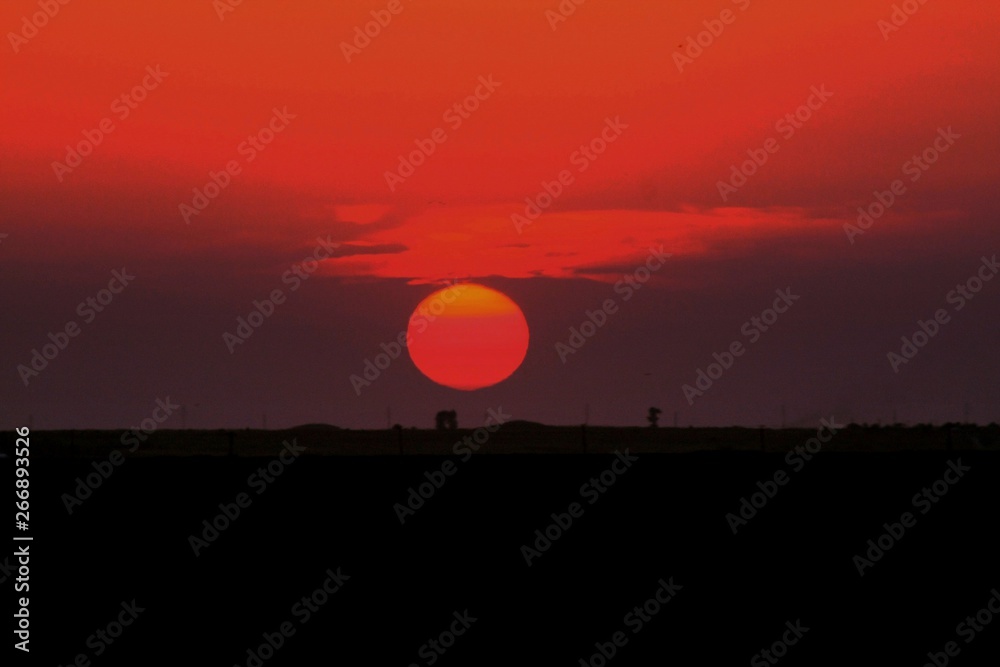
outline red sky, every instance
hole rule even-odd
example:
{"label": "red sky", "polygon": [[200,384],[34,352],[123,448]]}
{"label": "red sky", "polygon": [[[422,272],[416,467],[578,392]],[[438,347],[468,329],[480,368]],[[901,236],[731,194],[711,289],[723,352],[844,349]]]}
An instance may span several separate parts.
{"label": "red sky", "polygon": [[[767,293],[797,281],[843,302],[836,316],[859,327],[828,343],[829,322],[817,311],[756,352],[758,365],[713,394],[692,421],[759,423],[774,411],[754,388],[775,374],[782,382],[766,401],[801,400],[800,413],[812,415],[835,403],[870,417],[891,393],[916,405],[970,400],[997,417],[996,390],[980,389],[979,370],[1000,364],[987,341],[1000,295],[985,296],[920,370],[901,381],[885,364],[885,351],[997,247],[998,7],[969,0],[926,3],[886,39],[877,22],[891,19],[892,3],[849,1],[821,5],[763,0],[617,3],[589,0],[553,29],[546,14],[557,1],[491,2],[412,0],[348,63],[342,47],[386,2],[244,2],[220,17],[211,0],[147,3],[71,0],[35,32],[25,32],[22,18],[40,11],[35,1],[11,0],[0,9],[0,26],[8,33],[2,63],[2,266],[4,427],[33,411],[53,426],[122,425],[158,395],[173,392],[205,405],[205,424],[243,425],[269,409],[281,420],[381,426],[386,402],[417,424],[441,401],[459,402],[475,415],[486,398],[420,393],[423,379],[410,367],[380,381],[370,395],[355,396],[346,377],[396,334],[431,282],[466,277],[503,289],[524,306],[534,335],[525,368],[488,398],[518,406],[524,418],[573,423],[584,401],[607,406],[603,422],[636,424],[647,403],[687,412],[680,386],[739,333],[739,323],[768,304]],[[218,338],[250,303],[327,234],[342,248],[292,306],[231,358]],[[661,243],[672,262],[650,282],[650,293],[564,366],[551,350],[615,282]],[[136,287],[27,388],[14,370],[120,265],[137,267]],[[849,242],[843,226],[897,178],[908,190],[869,231]],[[241,170],[205,210],[185,221],[178,207],[232,160]],[[534,223],[518,231],[510,218],[566,169],[572,181]],[[779,149],[724,202],[717,183],[773,137]],[[903,175],[903,164],[932,144],[942,127],[961,136],[916,182]],[[390,190],[385,173],[438,129],[444,140],[413,174]],[[795,373],[812,362],[842,371],[874,392],[861,398]],[[58,179],[52,166],[106,118],[114,127],[79,165]],[[680,72],[674,56],[725,9],[732,22]],[[310,392],[287,379],[294,369],[314,368],[324,338],[337,346],[323,362],[329,385]],[[250,162],[240,144],[269,123],[275,108],[295,117]],[[790,137],[775,123],[808,101],[815,87],[832,93]],[[166,75],[123,119],[119,98],[147,78],[148,66]],[[605,129],[609,118],[621,128],[599,157],[583,160],[577,152]],[[444,113],[479,88],[484,98],[459,124]],[[615,368],[615,358],[653,375],[641,385]],[[154,337],[148,347],[114,325],[117,319]],[[109,393],[100,403],[79,388],[94,380]],[[178,341],[164,340],[158,317],[175,324]],[[206,376],[220,382],[214,396],[198,395]],[[552,392],[564,392],[569,408],[545,403]],[[139,403],[115,399],[124,383]],[[962,357],[981,343],[986,360]],[[954,399],[942,388],[961,384],[964,397]],[[664,351],[659,331],[677,336]],[[487,95],[479,78],[499,82]],[[145,367],[141,381],[127,373]]]}

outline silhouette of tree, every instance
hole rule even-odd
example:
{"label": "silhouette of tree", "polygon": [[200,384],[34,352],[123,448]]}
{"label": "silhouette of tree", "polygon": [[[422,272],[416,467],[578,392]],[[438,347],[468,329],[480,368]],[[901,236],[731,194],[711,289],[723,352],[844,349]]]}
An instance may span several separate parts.
{"label": "silhouette of tree", "polygon": [[647,420],[651,428],[655,428],[658,426],[658,422],[659,416],[662,412],[659,408],[654,407],[650,407],[647,416]]}
{"label": "silhouette of tree", "polygon": [[439,411],[435,417],[435,426],[436,430],[453,430],[457,429],[457,414],[455,410],[451,410],[449,411]]}

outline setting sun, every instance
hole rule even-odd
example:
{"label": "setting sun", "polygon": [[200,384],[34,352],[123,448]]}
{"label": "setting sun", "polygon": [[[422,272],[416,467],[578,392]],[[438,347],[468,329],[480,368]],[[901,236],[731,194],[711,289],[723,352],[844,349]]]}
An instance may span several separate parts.
{"label": "setting sun", "polygon": [[521,364],[527,351],[529,336],[527,323],[521,309],[509,298],[496,290],[473,284],[459,284],[434,292],[421,302],[410,317],[408,328],[408,347],[411,359],[421,372],[436,383],[462,390],[474,390],[498,383],[510,376]]}

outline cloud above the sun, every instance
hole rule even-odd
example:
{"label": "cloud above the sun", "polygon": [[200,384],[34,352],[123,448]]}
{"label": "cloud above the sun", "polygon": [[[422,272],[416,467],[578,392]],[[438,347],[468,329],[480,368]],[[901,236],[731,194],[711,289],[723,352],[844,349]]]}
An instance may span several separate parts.
{"label": "cloud above the sun", "polygon": [[[740,255],[771,240],[800,239],[805,247],[814,237],[841,234],[842,221],[812,217],[799,209],[758,210],[730,208],[702,211],[588,210],[547,212],[519,230],[511,215],[519,212],[517,204],[484,206],[430,207],[392,225],[379,224],[380,219],[374,210],[353,228],[350,243],[342,245],[336,256],[324,262],[322,272],[329,276],[402,279],[414,284],[489,277],[575,279],[614,282],[619,274],[640,264],[653,248],[679,259]],[[344,220],[358,212],[339,208],[338,217]]]}

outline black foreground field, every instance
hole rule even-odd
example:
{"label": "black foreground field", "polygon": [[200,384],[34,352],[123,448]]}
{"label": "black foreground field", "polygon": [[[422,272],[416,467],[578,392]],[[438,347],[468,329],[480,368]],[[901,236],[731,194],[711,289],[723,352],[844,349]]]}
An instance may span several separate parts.
{"label": "black foreground field", "polygon": [[[976,626],[961,623],[985,609],[1000,584],[999,457],[987,438],[952,438],[952,449],[892,452],[836,451],[836,440],[809,460],[786,458],[787,449],[680,453],[643,453],[622,436],[613,453],[487,455],[489,443],[477,455],[316,456],[307,449],[279,454],[292,432],[272,432],[268,456],[160,456],[128,453],[111,469],[107,454],[59,449],[62,434],[32,433],[31,662],[39,664],[219,664],[479,665],[824,664],[922,665],[944,660],[963,665],[993,664],[1000,651],[1000,614],[981,614]],[[9,551],[0,555],[2,589],[12,610],[16,564]],[[887,549],[859,575],[859,561],[880,538]],[[11,480],[13,459],[0,459]],[[130,623],[113,637],[119,616]]]}

